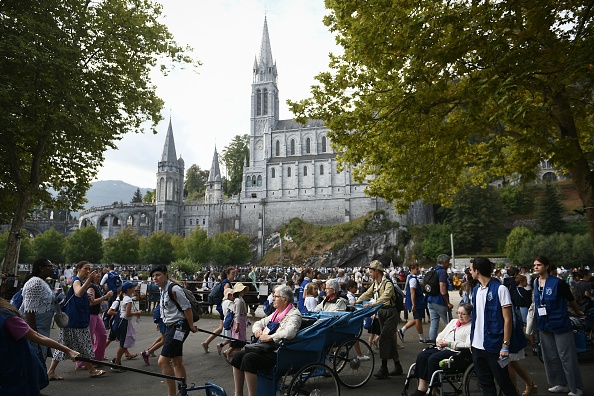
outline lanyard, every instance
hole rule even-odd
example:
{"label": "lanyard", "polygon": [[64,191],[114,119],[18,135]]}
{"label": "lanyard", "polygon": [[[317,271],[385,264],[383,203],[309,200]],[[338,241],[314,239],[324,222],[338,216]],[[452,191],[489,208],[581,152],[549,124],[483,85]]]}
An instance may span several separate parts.
{"label": "lanyard", "polygon": [[540,306],[546,306],[546,304],[544,302],[544,291],[546,284],[546,278],[545,280],[545,284],[541,287],[539,281],[538,291],[540,298]]}

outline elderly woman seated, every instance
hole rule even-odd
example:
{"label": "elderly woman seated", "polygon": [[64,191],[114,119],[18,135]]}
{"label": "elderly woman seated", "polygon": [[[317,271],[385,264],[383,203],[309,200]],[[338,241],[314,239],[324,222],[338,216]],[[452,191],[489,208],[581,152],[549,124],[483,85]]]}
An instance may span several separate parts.
{"label": "elderly woman seated", "polygon": [[346,311],[347,301],[343,298],[339,297],[340,285],[337,279],[330,279],[326,281],[326,295],[322,301],[316,306],[314,311],[317,312],[322,311],[326,312],[337,311]]}
{"label": "elderly woman seated", "polygon": [[472,304],[461,304],[457,309],[458,319],[453,319],[436,338],[436,347],[423,350],[418,355],[416,361],[415,373],[418,380],[418,388],[412,396],[421,396],[426,393],[431,377],[435,371],[439,369],[439,362],[456,354],[456,351],[464,348],[470,348],[470,339]]}
{"label": "elderly woman seated", "polygon": [[[273,313],[257,322],[253,325],[252,330],[255,337],[262,343],[272,342],[277,343],[286,340],[294,338],[300,327],[302,319],[301,314],[292,304],[293,300],[293,292],[290,287],[283,285],[279,285],[274,289],[273,298],[273,306],[275,309]],[[235,389],[235,395],[239,396],[243,395],[244,381],[247,382],[248,396],[257,396],[257,371],[272,369],[276,362],[276,354],[274,351],[266,352],[252,352],[245,350],[234,353],[230,363],[233,367],[233,373]]]}

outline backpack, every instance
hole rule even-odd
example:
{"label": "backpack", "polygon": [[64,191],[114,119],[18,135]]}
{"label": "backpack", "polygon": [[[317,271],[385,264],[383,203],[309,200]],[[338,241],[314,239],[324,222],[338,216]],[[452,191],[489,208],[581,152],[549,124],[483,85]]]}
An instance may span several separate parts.
{"label": "backpack", "polygon": [[232,310],[228,310],[227,314],[225,315],[223,325],[223,329],[227,330],[231,330],[233,323],[234,317],[234,313]]}
{"label": "backpack", "polygon": [[431,268],[424,276],[423,281],[423,290],[426,295],[432,296],[436,296],[440,294],[440,289],[438,272],[435,268]]}
{"label": "backpack", "polygon": [[16,308],[18,310],[19,310],[23,302],[22,288],[21,288],[13,295],[10,301],[10,304]]}
{"label": "backpack", "polygon": [[203,312],[200,304],[192,292],[180,285],[172,282],[168,288],[168,294],[170,299],[182,313],[183,311],[179,304],[173,295],[172,289],[174,285],[179,286],[190,303],[192,312],[192,322],[198,321]]}
{"label": "backpack", "polygon": [[106,282],[109,289],[109,290],[113,290],[120,289],[122,285],[122,281],[120,275],[116,273],[113,271],[109,271],[107,275],[108,275],[107,280]]}
{"label": "backpack", "polygon": [[274,310],[273,303],[272,305],[268,299],[266,299],[263,304],[263,310],[265,315],[268,316],[272,314]]}
{"label": "backpack", "polygon": [[120,313],[120,307],[121,301],[118,297],[115,301],[119,302],[118,303],[116,310],[116,314],[114,315],[108,315],[108,311],[104,312],[103,317],[103,319],[106,329],[108,329],[112,332],[116,332],[121,322]]}
{"label": "backpack", "polygon": [[222,295],[223,297],[222,288],[221,290],[222,283],[217,283],[211,290],[207,298],[208,303],[212,305],[221,305],[223,300]]}

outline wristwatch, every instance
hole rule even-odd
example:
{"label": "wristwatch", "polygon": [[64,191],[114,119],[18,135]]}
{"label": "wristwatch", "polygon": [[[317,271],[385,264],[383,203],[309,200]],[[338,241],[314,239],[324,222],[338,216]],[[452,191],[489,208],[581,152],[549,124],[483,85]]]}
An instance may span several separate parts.
{"label": "wristwatch", "polygon": [[508,346],[510,345],[510,342],[508,341],[503,341],[503,345]]}

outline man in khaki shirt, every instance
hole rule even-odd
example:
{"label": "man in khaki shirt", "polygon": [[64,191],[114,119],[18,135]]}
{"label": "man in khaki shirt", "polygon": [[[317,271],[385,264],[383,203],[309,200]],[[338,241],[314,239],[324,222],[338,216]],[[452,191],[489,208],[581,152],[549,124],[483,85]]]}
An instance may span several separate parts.
{"label": "man in khaki shirt", "polygon": [[[371,277],[373,281],[372,285],[357,299],[357,303],[363,303],[364,306],[368,305],[375,306],[381,304],[382,306],[377,312],[381,330],[379,344],[380,358],[382,362],[381,367],[375,375],[378,379],[382,379],[402,374],[403,370],[399,360],[399,356],[396,344],[395,335],[399,319],[398,311],[395,306],[396,296],[393,283],[384,277],[385,270],[381,262],[377,260],[373,260],[368,266]],[[395,365],[395,369],[389,373],[387,363],[389,359],[393,360]]]}

